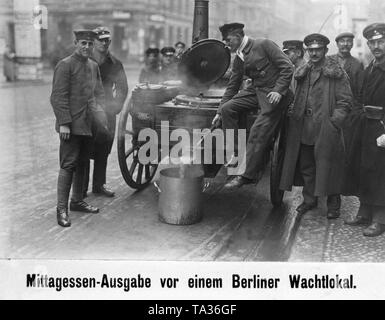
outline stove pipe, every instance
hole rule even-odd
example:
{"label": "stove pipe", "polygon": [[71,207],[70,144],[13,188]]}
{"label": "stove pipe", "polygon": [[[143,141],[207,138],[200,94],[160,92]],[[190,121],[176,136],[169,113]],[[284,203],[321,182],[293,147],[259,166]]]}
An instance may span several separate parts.
{"label": "stove pipe", "polygon": [[208,21],[208,17],[209,11],[208,4],[209,0],[195,0],[194,12],[193,27],[192,44],[200,40],[209,38],[208,37],[208,28],[209,30]]}

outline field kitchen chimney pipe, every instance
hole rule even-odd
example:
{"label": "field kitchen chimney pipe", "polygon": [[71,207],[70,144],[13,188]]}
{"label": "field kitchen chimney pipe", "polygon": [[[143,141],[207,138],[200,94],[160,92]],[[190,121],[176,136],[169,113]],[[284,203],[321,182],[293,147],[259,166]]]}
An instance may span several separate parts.
{"label": "field kitchen chimney pipe", "polygon": [[208,31],[209,27],[208,22],[208,17],[209,11],[208,4],[209,0],[195,0],[194,12],[193,27],[192,44],[200,40],[209,38],[208,37]]}

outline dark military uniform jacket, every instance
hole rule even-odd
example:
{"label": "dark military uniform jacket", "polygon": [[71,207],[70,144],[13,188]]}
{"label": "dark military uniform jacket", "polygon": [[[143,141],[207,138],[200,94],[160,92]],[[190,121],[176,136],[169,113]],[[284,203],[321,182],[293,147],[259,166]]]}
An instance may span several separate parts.
{"label": "dark military uniform jacket", "polygon": [[111,150],[115,133],[116,123],[116,115],[122,110],[128,91],[127,78],[121,61],[120,61],[109,52],[108,53],[105,59],[99,66],[103,86],[105,94],[105,102],[103,109],[107,117],[108,127],[110,134],[110,138],[107,142],[108,148],[108,154]]}
{"label": "dark military uniform jacket", "polygon": [[70,125],[71,130],[71,134],[80,135],[91,136],[92,112],[97,111],[100,105],[104,105],[104,93],[99,70],[97,63],[91,59],[87,59],[75,53],[58,62],[54,72],[52,91],[50,100],[56,117],[56,130],[59,131],[59,125]]}
{"label": "dark military uniform jacket", "polygon": [[363,73],[364,69],[362,64],[359,60],[352,56],[345,58],[337,54],[329,57],[336,60],[341,65],[348,75],[351,88],[353,94],[354,100],[353,110],[357,108],[361,109],[361,100],[362,102],[361,92],[363,81]]}
{"label": "dark military uniform jacket", "polygon": [[[294,67],[289,59],[273,41],[266,39],[249,39],[243,51],[244,57],[244,62],[237,56],[235,57],[230,80],[221,102],[221,106],[235,96],[239,96],[256,95],[256,88],[267,93],[272,91],[277,92],[284,96],[287,94],[292,78]],[[245,89],[238,92],[245,76],[252,79],[252,84]],[[218,114],[221,111],[219,107]]]}
{"label": "dark military uniform jacket", "polygon": [[350,158],[360,157],[358,189],[358,195],[362,203],[381,206],[385,206],[385,148],[377,147],[376,139],[380,136],[385,133],[385,129],[381,123],[381,119],[385,123],[385,63],[379,64],[372,62],[366,69],[364,73],[364,82],[362,94],[363,105],[377,106],[383,108],[378,113],[369,115],[368,113],[362,115],[362,129],[355,137],[359,140],[355,140],[352,148]]}
{"label": "dark military uniform jacket", "polygon": [[104,109],[107,115],[116,116],[122,109],[124,103],[127,96],[128,91],[127,78],[122,64],[120,60],[119,60],[110,53],[108,53],[104,62],[99,65],[100,72],[105,95],[105,105]]}

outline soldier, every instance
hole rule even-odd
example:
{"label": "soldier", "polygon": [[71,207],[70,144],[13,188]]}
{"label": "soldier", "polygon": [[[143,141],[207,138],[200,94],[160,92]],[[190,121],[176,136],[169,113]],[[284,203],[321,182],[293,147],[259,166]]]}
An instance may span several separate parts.
{"label": "soldier", "polygon": [[[106,179],[107,161],[112,147],[115,134],[116,120],[116,116],[121,111],[128,92],[127,79],[122,63],[114,56],[110,53],[109,48],[111,41],[111,32],[105,27],[99,27],[93,30],[97,35],[95,42],[95,47],[92,58],[98,63],[105,95],[104,111],[107,117],[109,134],[105,136],[101,136],[96,132],[94,139],[93,154],[94,164],[92,184],[92,192],[109,197],[113,197],[114,193],[106,184]],[[84,182],[84,196],[86,196],[89,182],[89,161]]]}
{"label": "soldier", "polygon": [[385,133],[385,68],[385,23],[375,23],[366,27],[363,31],[364,37],[368,40],[367,44],[375,59],[369,65],[364,72],[363,89],[362,97],[365,111],[364,118],[363,130],[360,136],[361,143],[356,144],[359,148],[356,153],[352,153],[351,156],[355,157],[359,156],[361,160],[359,171],[360,175],[358,196],[360,201],[360,207],[356,216],[345,220],[345,223],[352,225],[370,225],[362,231],[365,236],[377,236],[382,234],[385,230],[385,144],[378,138]]}
{"label": "soldier", "polygon": [[92,145],[91,130],[91,114],[99,110],[98,104],[104,104],[104,94],[99,69],[97,63],[90,59],[94,45],[95,33],[90,30],[73,31],[76,37],[74,53],[60,61],[57,65],[54,72],[52,91],[50,100],[56,117],[56,129],[60,137],[60,168],[57,189],[57,218],[58,224],[68,228],[71,224],[68,214],[68,205],[69,195],[72,182],[72,196],[70,204],[70,210],[91,213],[98,213],[99,209],[92,206],[83,201],[83,180],[87,161],[89,160],[90,149]]}
{"label": "soldier", "polygon": [[350,54],[352,47],[353,49],[354,34],[349,32],[345,32],[338,35],[335,39],[338,49],[338,54],[330,56],[338,61],[338,62],[348,75],[350,84],[354,99],[354,103],[353,107],[357,107],[360,106],[361,97],[360,97],[362,85],[363,75],[363,66],[361,62]]}
{"label": "soldier", "polygon": [[[287,40],[283,42],[283,52],[288,56],[290,60],[294,65],[295,70],[306,63],[304,59],[304,55],[303,42],[299,40]],[[293,76],[290,89],[294,92],[295,92],[296,86],[296,82]]]}
{"label": "soldier", "polygon": [[161,60],[161,67],[160,76],[161,82],[167,81],[170,80],[176,80],[178,79],[177,68],[177,64],[175,60],[175,49],[172,47],[165,47],[160,50],[162,55]]}
{"label": "soldier", "polygon": [[[221,121],[223,129],[235,129],[236,133],[239,126],[238,120],[240,115],[259,108],[260,112],[251,128],[246,149],[246,168],[244,174],[235,177],[225,184],[225,188],[241,187],[246,184],[255,183],[260,176],[260,172],[264,169],[267,149],[285,109],[291,102],[292,94],[289,88],[293,72],[293,66],[289,59],[275,43],[267,39],[250,39],[243,31],[244,25],[239,23],[230,23],[219,27],[223,37],[232,52],[236,52],[230,79],[216,115],[212,122],[214,126],[218,126]],[[239,91],[244,75],[252,79],[252,83],[244,89]],[[227,165],[233,166],[231,158]]]}
{"label": "soldier", "polygon": [[185,50],[186,46],[186,44],[180,41],[178,41],[174,46],[176,51],[175,52],[175,58],[179,61]]}
{"label": "soldier", "polygon": [[326,57],[328,50],[327,46],[330,42],[326,36],[319,34],[310,34],[304,40],[310,59],[307,63],[296,70],[295,77],[297,84],[293,107],[289,115],[289,122],[285,155],[280,186],[281,190],[291,190],[293,185],[303,185],[303,203],[296,209],[301,215],[317,206],[317,196],[328,196],[327,203],[328,209],[327,218],[335,218],[339,216],[341,201],[339,196],[342,186],[345,157],[341,128],[352,104],[352,95],[347,75],[338,63],[333,59]]}
{"label": "soldier", "polygon": [[159,49],[157,48],[148,48],[145,52],[145,58],[146,56],[145,65],[142,69],[139,76],[139,82],[141,83],[146,82],[156,84],[160,82],[160,75],[159,54]]}
{"label": "soldier", "polygon": [[[349,32],[345,32],[338,35],[335,39],[338,48],[338,52],[336,55],[332,55],[331,58],[335,59],[348,74],[350,86],[353,94],[354,102],[353,100],[352,110],[346,119],[343,131],[347,153],[353,146],[354,140],[361,139],[356,136],[361,134],[361,128],[362,122],[360,119],[363,111],[361,94],[363,77],[363,65],[359,60],[352,56],[350,52],[353,47],[354,39],[354,34]],[[358,157],[347,157],[347,168],[343,195],[354,195],[357,191],[358,173],[350,169],[352,167],[357,167],[359,161]]]}

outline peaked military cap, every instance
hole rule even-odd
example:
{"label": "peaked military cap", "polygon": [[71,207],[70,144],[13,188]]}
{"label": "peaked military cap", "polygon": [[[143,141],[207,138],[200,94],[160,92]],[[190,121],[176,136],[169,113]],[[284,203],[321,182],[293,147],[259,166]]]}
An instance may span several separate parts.
{"label": "peaked military cap", "polygon": [[159,55],[159,49],[157,48],[148,48],[145,52],[146,55],[149,56],[151,54]]}
{"label": "peaked military cap", "polygon": [[336,43],[337,42],[342,38],[351,38],[353,39],[355,37],[353,33],[349,32],[344,32],[342,33],[341,33],[338,35],[337,36],[335,39]]}
{"label": "peaked military cap", "polygon": [[244,28],[244,24],[235,22],[236,23],[231,23],[225,24],[219,27],[219,29],[222,34],[222,38],[225,39],[229,33],[235,30],[242,29]]}
{"label": "peaked military cap", "polygon": [[175,49],[172,47],[165,47],[160,50],[162,51],[160,51],[162,55],[174,55],[175,53]]}
{"label": "peaked military cap", "polygon": [[385,23],[373,23],[365,28],[363,31],[363,36],[368,40],[375,40],[383,38],[385,38]]}
{"label": "peaked military cap", "polygon": [[305,37],[304,42],[305,46],[309,49],[319,48],[326,47],[330,42],[330,40],[325,36],[321,34],[317,33],[313,33]]}
{"label": "peaked military cap", "polygon": [[283,49],[281,49],[285,52],[292,49],[296,49],[303,50],[303,41],[297,40],[287,40],[283,42]]}
{"label": "peaked military cap", "polygon": [[97,35],[97,39],[102,40],[100,39],[111,38],[111,33],[107,27],[101,26],[99,27],[98,27],[93,30]]}
{"label": "peaked military cap", "polygon": [[95,39],[97,35],[94,31],[90,30],[75,30],[73,31],[75,36],[76,40],[95,40]]}

